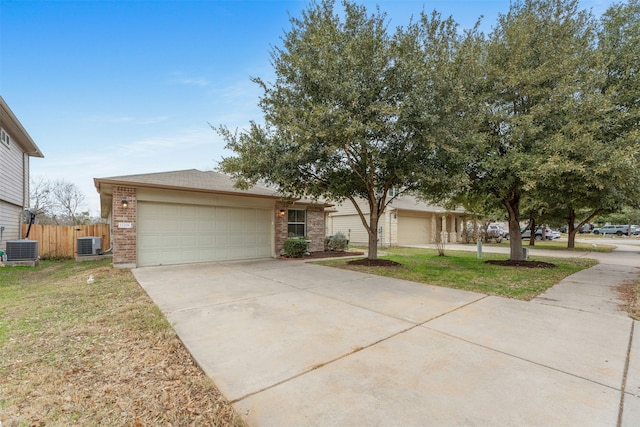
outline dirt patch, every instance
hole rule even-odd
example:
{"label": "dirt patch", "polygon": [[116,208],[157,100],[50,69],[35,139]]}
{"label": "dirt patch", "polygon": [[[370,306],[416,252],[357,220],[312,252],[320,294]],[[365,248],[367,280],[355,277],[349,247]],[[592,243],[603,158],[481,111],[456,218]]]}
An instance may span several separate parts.
{"label": "dirt patch", "polygon": [[486,263],[496,265],[513,267],[536,268],[555,268],[556,266],[555,264],[539,261],[517,260],[488,260],[484,262]]}
{"label": "dirt patch", "polygon": [[301,258],[295,258],[291,257],[281,256],[280,259],[289,260],[312,259],[334,258],[339,257],[347,257],[360,256],[364,255],[364,252],[352,252],[344,251],[346,252],[332,251],[320,251],[316,252],[312,252],[305,256]]}
{"label": "dirt patch", "polygon": [[640,320],[640,284],[636,282],[626,282],[614,287],[619,301],[619,308],[627,313],[636,320]]}
{"label": "dirt patch", "polygon": [[347,264],[351,265],[373,267],[399,267],[403,265],[394,261],[383,259],[370,259],[366,258],[364,259],[360,259],[348,261]]}

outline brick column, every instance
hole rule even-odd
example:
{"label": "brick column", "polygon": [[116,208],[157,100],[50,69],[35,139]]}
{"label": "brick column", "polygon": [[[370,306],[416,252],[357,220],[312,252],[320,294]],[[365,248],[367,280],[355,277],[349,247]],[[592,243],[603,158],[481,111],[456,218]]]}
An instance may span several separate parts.
{"label": "brick column", "polygon": [[284,242],[288,236],[288,207],[286,202],[281,201],[277,201],[275,204],[274,220],[275,234],[275,255],[280,256],[283,250]]}
{"label": "brick column", "polygon": [[[112,210],[113,214],[112,219],[113,238],[112,242],[113,252],[113,263],[115,267],[130,268],[134,268],[137,264],[137,208],[136,189],[128,187],[120,187],[116,186],[113,191]],[[127,200],[127,208],[123,207],[122,200]]]}
{"label": "brick column", "polygon": [[311,241],[309,245],[309,252],[315,252],[324,251],[325,227],[325,216],[323,207],[309,206],[306,211],[307,231],[307,235]]}

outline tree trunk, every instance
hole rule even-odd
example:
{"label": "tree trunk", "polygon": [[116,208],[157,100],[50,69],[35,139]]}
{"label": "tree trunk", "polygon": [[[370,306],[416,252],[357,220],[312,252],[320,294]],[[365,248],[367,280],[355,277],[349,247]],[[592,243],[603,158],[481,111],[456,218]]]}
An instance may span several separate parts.
{"label": "tree trunk", "polygon": [[369,225],[367,229],[369,241],[368,242],[368,259],[373,260],[377,259],[378,257],[377,251],[378,247],[378,227],[379,217],[378,213],[373,210],[370,212]]}
{"label": "tree trunk", "polygon": [[575,227],[575,211],[571,209],[568,219],[568,239],[567,248],[571,249],[575,248],[575,238],[577,233],[579,229]]}
{"label": "tree trunk", "polygon": [[508,214],[508,220],[510,240],[510,260],[521,261],[524,259],[522,248],[522,242],[520,230],[519,207],[519,197],[515,195],[508,199],[503,200],[503,205],[507,208]]}
{"label": "tree trunk", "polygon": [[348,198],[352,203],[358,214],[364,227],[368,234],[368,259],[374,260],[378,258],[378,225],[380,216],[383,212],[384,209],[380,209],[379,206],[384,204],[380,203],[375,198],[368,200],[369,204],[369,221],[367,222],[366,216],[355,199],[351,197]]}
{"label": "tree trunk", "polygon": [[[535,232],[537,225],[536,226],[535,218],[532,217],[529,222],[529,226],[531,233],[530,232],[529,246],[535,246],[535,241],[536,237]],[[543,237],[544,239],[544,234]]]}
{"label": "tree trunk", "polygon": [[574,227],[575,218],[576,218],[575,210],[571,209],[568,220],[568,230],[569,232],[567,248],[575,248],[575,236],[584,225],[588,224],[591,220],[602,212],[602,209],[597,209],[591,213],[588,217],[578,224],[577,227]]}

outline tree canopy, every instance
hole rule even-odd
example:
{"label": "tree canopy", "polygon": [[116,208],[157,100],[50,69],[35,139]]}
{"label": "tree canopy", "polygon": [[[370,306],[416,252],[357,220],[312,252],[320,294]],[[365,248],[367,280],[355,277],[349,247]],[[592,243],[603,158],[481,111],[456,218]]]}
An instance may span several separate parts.
{"label": "tree canopy", "polygon": [[[282,45],[271,50],[275,82],[253,79],[264,91],[260,101],[265,123],[252,122],[247,130],[234,132],[221,125],[217,129],[235,155],[222,160],[220,168],[237,179],[238,186],[246,186],[260,181],[276,186],[284,196],[322,198],[337,201],[350,200],[355,206],[369,235],[369,258],[377,257],[378,219],[395,195],[411,191],[431,201],[464,204],[493,211],[498,205],[507,211],[510,236],[520,235],[521,212],[532,218],[564,218],[571,229],[570,245],[575,234],[574,221],[587,222],[596,215],[638,205],[637,194],[640,187],[639,84],[640,0],[611,6],[599,22],[587,11],[579,9],[578,0],[526,0],[513,2],[487,36],[477,26],[460,34],[454,20],[422,12],[416,21],[390,32],[385,15],[378,9],[370,15],[365,7],[343,0],[343,12],[337,11],[333,0],[326,0],[310,4],[299,18],[291,18],[291,29],[282,37]],[[521,239],[510,239],[510,258],[519,261],[523,256]],[[368,209],[360,209],[361,200]]]}
{"label": "tree canopy", "polygon": [[[420,20],[404,29],[398,27],[392,35],[388,31],[385,14],[379,11],[369,15],[365,7],[343,1],[344,17],[334,9],[335,2],[327,0],[319,4],[312,3],[300,18],[291,18],[292,29],[283,37],[282,47],[275,47],[271,54],[276,76],[275,82],[266,82],[259,78],[252,79],[265,91],[259,103],[264,113],[264,124],[252,123],[247,131],[233,132],[223,126],[217,129],[236,156],[223,159],[220,168],[235,177],[242,187],[261,181],[277,186],[285,196],[303,196],[341,201],[350,200],[356,208],[369,235],[369,258],[377,258],[378,219],[394,196],[389,196],[392,188],[402,192],[429,188],[434,195],[446,192],[459,169],[451,167],[449,162],[459,158],[442,142],[454,137],[457,127],[453,125],[450,105],[463,102],[456,97],[455,81],[449,72],[458,38],[453,20],[442,20],[436,12],[430,16],[422,14]],[[363,200],[368,207],[368,218],[358,202]]]}
{"label": "tree canopy", "polygon": [[[614,129],[620,125],[619,109],[606,86],[606,64],[597,45],[598,25],[589,12],[578,9],[578,0],[529,0],[513,3],[508,13],[500,16],[496,27],[484,41],[476,60],[484,71],[468,88],[479,108],[476,136],[466,142],[470,156],[467,163],[468,185],[466,196],[493,194],[508,212],[510,236],[518,236],[523,202],[533,212],[562,211],[565,218],[574,217],[577,211],[618,209],[625,200],[617,193],[629,191],[628,183],[637,186],[635,167],[638,161],[636,150],[620,132],[617,138]],[[511,259],[522,259],[522,243],[520,239],[511,239]]]}

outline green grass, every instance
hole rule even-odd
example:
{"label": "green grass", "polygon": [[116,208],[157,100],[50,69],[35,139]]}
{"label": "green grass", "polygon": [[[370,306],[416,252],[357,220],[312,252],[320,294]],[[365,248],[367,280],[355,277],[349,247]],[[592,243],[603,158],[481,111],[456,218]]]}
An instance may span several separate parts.
{"label": "green grass", "polygon": [[340,259],[321,261],[318,264],[434,285],[524,300],[529,300],[540,294],[569,275],[597,264],[597,260],[577,258],[531,257],[530,259],[556,264],[556,268],[531,268],[497,266],[485,263],[486,260],[502,260],[507,259],[506,255],[485,253],[482,260],[478,260],[475,253],[462,251],[447,251],[445,257],[438,256],[435,249],[393,248],[383,250],[386,255],[379,258],[392,260],[403,265],[398,268],[352,266],[347,264],[348,260]]}

